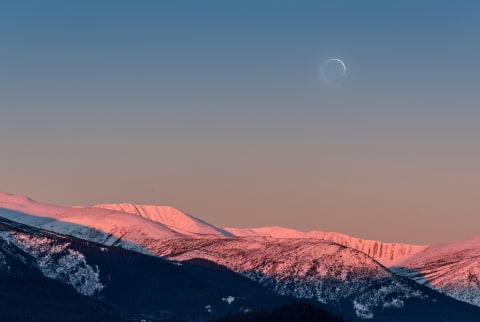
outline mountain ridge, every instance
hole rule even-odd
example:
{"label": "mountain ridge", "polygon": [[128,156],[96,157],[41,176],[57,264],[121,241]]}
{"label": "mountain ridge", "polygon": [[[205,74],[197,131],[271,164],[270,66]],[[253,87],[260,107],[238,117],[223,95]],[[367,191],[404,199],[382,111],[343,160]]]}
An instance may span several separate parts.
{"label": "mountain ridge", "polygon": [[[199,258],[211,260],[251,279],[281,294],[315,298],[320,301],[330,301],[334,298],[353,301],[353,308],[357,315],[367,317],[379,308],[379,300],[361,300],[340,285],[350,285],[352,289],[362,280],[362,270],[379,270],[388,273],[384,277],[386,285],[387,294],[395,294],[393,290],[400,290],[401,297],[392,295],[392,305],[399,305],[409,299],[410,295],[421,300],[411,288],[396,278],[398,276],[439,291],[461,301],[480,306],[480,238],[473,238],[453,243],[426,245],[414,245],[366,240],[338,233],[317,231],[303,232],[285,227],[241,228],[221,228],[168,206],[139,205],[124,203],[71,208],[42,204],[25,197],[0,193],[0,216],[31,226],[104,244],[117,246],[178,261]],[[353,280],[345,284],[348,276],[359,277]],[[312,283],[315,279],[323,282],[318,284]],[[343,290],[339,293],[335,293],[338,287]]]}
{"label": "mountain ridge", "polygon": [[233,235],[223,229],[188,214],[180,210],[170,206],[145,205],[141,205],[130,203],[120,203],[116,204],[99,204],[92,207],[96,208],[107,209],[136,215],[164,225],[175,231],[183,234],[204,235],[227,236],[232,237]]}

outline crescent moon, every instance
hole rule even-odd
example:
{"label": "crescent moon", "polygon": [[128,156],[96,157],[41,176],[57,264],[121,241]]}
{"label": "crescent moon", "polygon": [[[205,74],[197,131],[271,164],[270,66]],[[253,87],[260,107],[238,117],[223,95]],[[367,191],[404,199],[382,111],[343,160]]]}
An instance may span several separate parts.
{"label": "crescent moon", "polygon": [[340,63],[342,65],[343,69],[343,73],[345,76],[346,72],[346,66],[342,60],[336,58],[332,58],[332,59],[327,60],[327,62],[331,61],[335,61]]}
{"label": "crescent moon", "polygon": [[339,82],[346,74],[346,66],[344,62],[340,59],[336,58],[330,58],[322,63],[320,70],[320,75],[326,82],[331,84]]}

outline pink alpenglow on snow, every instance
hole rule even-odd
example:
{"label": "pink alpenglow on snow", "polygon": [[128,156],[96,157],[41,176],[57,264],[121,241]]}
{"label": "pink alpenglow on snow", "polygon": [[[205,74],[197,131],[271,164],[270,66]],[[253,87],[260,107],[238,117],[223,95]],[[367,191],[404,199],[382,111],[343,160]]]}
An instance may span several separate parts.
{"label": "pink alpenglow on snow", "polygon": [[[247,274],[252,269],[272,278],[287,278],[291,273],[303,279],[309,270],[309,265],[303,267],[299,262],[306,264],[314,258],[331,258],[336,264],[325,262],[316,268],[318,274],[330,274],[332,269],[340,265],[345,268],[345,274],[356,266],[368,266],[371,272],[401,275],[442,292],[459,300],[480,306],[480,237],[448,244],[414,245],[367,240],[333,232],[314,231],[306,232],[277,226],[257,228],[221,228],[169,206],[137,205],[129,203],[113,204],[103,204],[91,207],[62,207],[37,202],[22,196],[0,193],[0,216],[16,222],[62,234],[69,235],[107,245],[114,245],[176,260],[184,260],[194,258],[204,258],[226,266],[234,271]],[[283,257],[290,252],[290,259]],[[259,277],[251,275],[252,280]]]}

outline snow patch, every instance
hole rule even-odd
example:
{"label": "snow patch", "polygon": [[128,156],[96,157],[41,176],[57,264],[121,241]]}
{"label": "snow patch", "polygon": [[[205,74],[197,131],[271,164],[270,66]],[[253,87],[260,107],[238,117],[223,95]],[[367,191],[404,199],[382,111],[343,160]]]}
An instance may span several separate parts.
{"label": "snow patch", "polygon": [[383,305],[384,308],[402,308],[404,305],[404,301],[400,299],[396,298],[395,298],[390,301],[385,302]]}
{"label": "snow patch", "polygon": [[235,301],[235,297],[231,296],[229,296],[222,298],[223,303],[224,302],[227,302],[229,305],[233,303]]}
{"label": "snow patch", "polygon": [[367,305],[362,304],[356,301],[353,301],[353,307],[357,316],[358,317],[362,319],[372,319],[374,316]]}
{"label": "snow patch", "polygon": [[44,237],[31,237],[30,235],[22,234],[3,233],[2,236],[6,240],[13,243],[18,247],[35,258],[37,267],[46,277],[57,280],[72,286],[77,292],[83,295],[92,296],[104,288],[100,281],[98,267],[94,268],[87,264],[85,256],[79,252],[68,248],[71,243],[58,243],[51,239]]}

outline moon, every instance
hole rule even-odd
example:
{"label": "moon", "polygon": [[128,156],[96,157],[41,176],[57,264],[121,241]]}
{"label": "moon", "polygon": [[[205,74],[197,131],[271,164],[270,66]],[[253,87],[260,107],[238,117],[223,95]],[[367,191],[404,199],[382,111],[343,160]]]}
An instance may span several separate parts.
{"label": "moon", "polygon": [[327,60],[322,63],[320,73],[321,71],[321,76],[325,81],[333,83],[338,82],[346,75],[346,66],[343,61],[337,58],[332,58]]}

